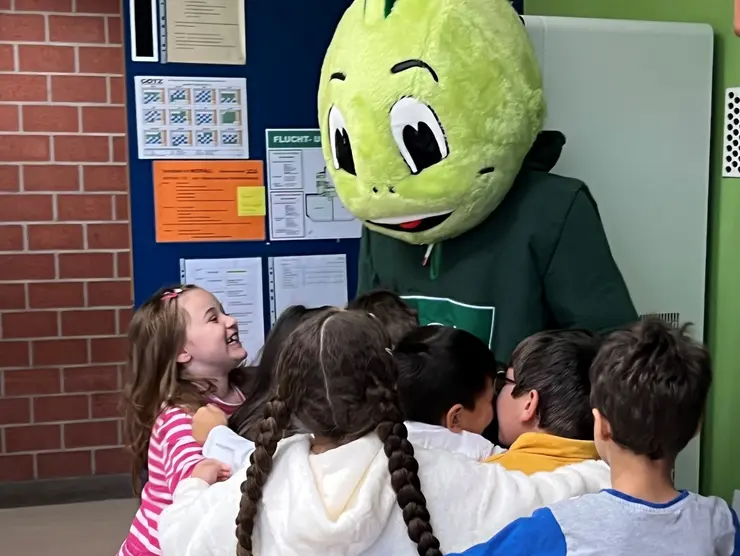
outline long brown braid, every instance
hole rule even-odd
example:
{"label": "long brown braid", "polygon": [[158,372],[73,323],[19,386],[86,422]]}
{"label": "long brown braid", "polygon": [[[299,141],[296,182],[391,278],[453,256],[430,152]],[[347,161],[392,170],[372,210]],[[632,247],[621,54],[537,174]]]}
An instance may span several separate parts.
{"label": "long brown braid", "polygon": [[419,556],[441,556],[440,545],[433,532],[418,474],[419,467],[408,439],[395,388],[398,373],[390,351],[390,338],[380,322],[366,312],[333,310],[320,313],[302,323],[291,335],[280,355],[275,370],[276,395],[268,404],[260,427],[246,480],[242,483],[242,499],[237,520],[237,556],[254,556],[252,537],[264,487],[271,471],[277,444],[293,417],[317,438],[339,445],[359,439],[375,430],[384,444],[391,480],[410,538],[417,544]]}

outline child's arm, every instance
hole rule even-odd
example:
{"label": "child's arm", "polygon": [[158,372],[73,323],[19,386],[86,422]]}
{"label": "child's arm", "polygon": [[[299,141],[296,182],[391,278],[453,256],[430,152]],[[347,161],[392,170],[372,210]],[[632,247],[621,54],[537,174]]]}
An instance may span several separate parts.
{"label": "child's arm", "polygon": [[253,442],[240,436],[226,426],[217,426],[209,433],[203,448],[203,455],[208,458],[214,459],[222,462],[229,466],[233,472],[241,468],[248,463],[248,458],[254,450],[255,446]]}
{"label": "child's arm", "polygon": [[170,492],[174,492],[180,482],[190,476],[195,466],[203,460],[202,447],[192,436],[192,416],[179,408],[171,408],[164,411],[158,419],[158,426],[161,442],[156,444],[153,437],[151,446],[152,456],[162,458],[162,466],[164,470],[164,479]]}
{"label": "child's arm", "polygon": [[567,550],[566,539],[558,522],[547,507],[534,512],[533,516],[526,518],[521,518],[513,522],[488,541],[473,547],[457,555],[448,556],[496,556],[504,554],[508,556],[567,556]]}

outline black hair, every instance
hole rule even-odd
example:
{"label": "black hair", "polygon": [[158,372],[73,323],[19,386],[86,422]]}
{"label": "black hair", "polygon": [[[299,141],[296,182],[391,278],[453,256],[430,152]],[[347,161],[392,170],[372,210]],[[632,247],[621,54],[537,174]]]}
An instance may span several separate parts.
{"label": "black hair", "polygon": [[707,349],[700,343],[692,339],[687,332],[689,325],[673,328],[661,320],[649,319],[623,330],[612,333],[604,342],[591,367],[591,404],[610,425],[613,440],[627,450],[654,460],[673,460],[686,446],[699,430],[712,380],[711,360]]}
{"label": "black hair", "polygon": [[457,404],[463,405],[466,409],[473,410],[479,397],[491,385],[499,367],[493,354],[486,344],[467,331],[450,327],[433,325],[419,328],[407,335],[393,351],[399,370],[398,390],[404,415],[410,420],[436,425],[441,425],[450,408]]}
{"label": "black hair", "polygon": [[552,435],[578,440],[593,440],[593,419],[589,402],[590,385],[589,378],[589,368],[599,348],[600,340],[599,335],[583,330],[557,330],[537,333],[522,341],[513,352],[510,366],[513,370],[514,385],[511,396],[518,397],[536,389],[539,397],[537,408],[538,427]]}
{"label": "black hair", "polygon": [[371,313],[386,327],[394,346],[398,344],[402,338],[419,326],[417,311],[411,307],[399,296],[389,290],[375,290],[358,296],[348,304],[348,310],[361,310]]}
{"label": "black hair", "polygon": [[273,384],[274,369],[280,353],[289,335],[307,318],[330,308],[326,306],[317,308],[308,308],[302,305],[294,305],[284,310],[271,329],[260,352],[257,364],[245,369],[246,383],[242,388],[246,401],[228,418],[228,426],[239,435],[253,440],[259,432],[257,428],[262,418],[266,404],[270,397]]}

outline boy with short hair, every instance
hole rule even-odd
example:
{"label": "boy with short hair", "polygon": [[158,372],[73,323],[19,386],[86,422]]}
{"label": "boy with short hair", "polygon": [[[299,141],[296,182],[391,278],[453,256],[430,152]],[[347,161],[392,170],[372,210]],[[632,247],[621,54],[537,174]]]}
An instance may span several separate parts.
{"label": "boy with short hair", "polygon": [[500,370],[497,379],[497,391],[496,410],[501,444],[510,448],[507,452],[491,457],[486,461],[498,463],[509,469],[522,471],[528,474],[543,471],[551,471],[566,465],[599,458],[593,439],[593,419],[589,402],[590,385],[589,369],[600,345],[600,337],[589,332],[578,330],[557,330],[537,333],[521,342],[514,351],[509,369]]}
{"label": "boy with short hair", "polygon": [[530,517],[515,521],[488,542],[463,552],[465,556],[505,555],[510,556],[583,556],[595,554],[614,556],[731,556],[740,554],[740,527],[737,516],[722,499],[675,490],[671,476],[677,455],[699,431],[712,378],[710,358],[706,349],[688,336],[685,326],[674,330],[661,321],[649,320],[613,334],[604,342],[591,368],[594,433],[598,451],[611,468],[612,489],[566,501],[538,510]]}
{"label": "boy with short hair", "polygon": [[375,290],[358,296],[348,304],[347,310],[359,310],[371,313],[383,324],[391,338],[391,342],[395,346],[409,333],[419,327],[418,312],[404,302],[402,298],[388,290]]}

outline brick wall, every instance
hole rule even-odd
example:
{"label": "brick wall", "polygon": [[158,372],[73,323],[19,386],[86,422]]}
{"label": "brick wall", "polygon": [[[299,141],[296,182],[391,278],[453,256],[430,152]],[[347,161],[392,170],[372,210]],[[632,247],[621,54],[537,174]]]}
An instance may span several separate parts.
{"label": "brick wall", "polygon": [[131,313],[130,240],[128,211],[121,5],[119,0],[0,0],[0,482],[128,472],[128,465],[122,454],[117,404],[126,345],[123,337]]}

